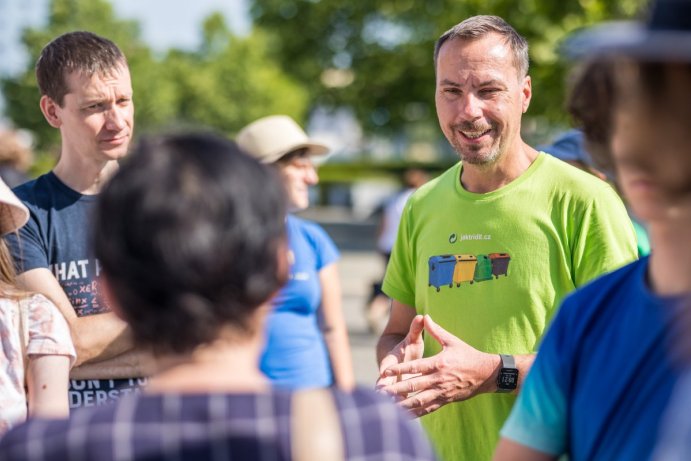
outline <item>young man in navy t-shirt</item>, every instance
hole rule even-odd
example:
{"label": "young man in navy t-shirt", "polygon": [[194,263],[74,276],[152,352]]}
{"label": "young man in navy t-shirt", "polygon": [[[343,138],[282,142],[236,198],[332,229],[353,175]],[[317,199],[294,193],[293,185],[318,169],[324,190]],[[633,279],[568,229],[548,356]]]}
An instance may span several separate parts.
{"label": "young man in navy t-shirt", "polygon": [[133,131],[133,114],[132,87],[126,58],[113,42],[88,32],[73,32],[61,35],[44,47],[36,65],[36,75],[41,94],[40,109],[49,124],[61,132],[61,157],[52,171],[16,188],[15,192],[31,212],[30,221],[18,233],[7,238],[18,272],[18,281],[25,289],[45,294],[57,305],[68,322],[77,352],[76,368],[72,369],[70,387],[70,407],[98,405],[135,390],[142,382],[141,355],[134,350],[125,324],[114,316],[98,297],[99,266],[91,251],[89,243],[90,214],[102,184],[118,169],[118,160],[126,155]]}

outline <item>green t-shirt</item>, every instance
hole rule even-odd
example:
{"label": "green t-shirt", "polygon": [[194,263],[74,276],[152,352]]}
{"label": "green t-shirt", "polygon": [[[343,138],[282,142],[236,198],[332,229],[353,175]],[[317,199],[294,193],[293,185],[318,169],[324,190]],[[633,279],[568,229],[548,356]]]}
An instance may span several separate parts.
{"label": "green t-shirt", "polygon": [[[418,313],[430,315],[441,326],[479,350],[491,353],[534,353],[557,307],[566,294],[596,277],[636,259],[636,237],[624,205],[614,190],[600,179],[542,153],[521,176],[506,186],[487,194],[475,194],[464,190],[460,182],[461,162],[419,189],[407,203],[382,289],[389,297],[416,308]],[[500,429],[514,402],[514,396],[505,394],[484,394],[464,402],[449,404],[421,419],[441,459],[481,461],[492,457]],[[425,335],[425,356],[440,352],[440,346],[431,336]]]}

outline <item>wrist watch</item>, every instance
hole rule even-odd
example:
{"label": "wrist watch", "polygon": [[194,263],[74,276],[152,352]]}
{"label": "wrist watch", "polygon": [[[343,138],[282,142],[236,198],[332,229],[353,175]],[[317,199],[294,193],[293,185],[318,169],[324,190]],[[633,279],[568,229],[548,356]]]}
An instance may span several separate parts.
{"label": "wrist watch", "polygon": [[514,356],[501,354],[500,353],[501,365],[497,379],[497,393],[508,393],[513,391],[517,388],[518,382],[519,370],[516,368]]}

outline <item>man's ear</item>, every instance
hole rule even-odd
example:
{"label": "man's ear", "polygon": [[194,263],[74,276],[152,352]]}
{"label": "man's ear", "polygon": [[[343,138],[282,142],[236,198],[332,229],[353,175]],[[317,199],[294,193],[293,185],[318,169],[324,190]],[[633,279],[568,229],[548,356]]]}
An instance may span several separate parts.
{"label": "man's ear", "polygon": [[58,112],[60,108],[58,104],[49,97],[45,95],[43,95],[40,100],[40,108],[45,118],[50,125],[55,128],[59,128],[61,125],[61,121]]}
{"label": "man's ear", "polygon": [[101,300],[117,317],[124,321],[126,321],[120,308],[119,304],[114,296],[112,287],[105,273],[102,271],[99,276],[97,285],[98,287],[98,293]]}
{"label": "man's ear", "polygon": [[522,94],[523,98],[522,103],[522,112],[525,113],[527,112],[532,96],[532,82],[530,76],[525,76],[522,85]]}

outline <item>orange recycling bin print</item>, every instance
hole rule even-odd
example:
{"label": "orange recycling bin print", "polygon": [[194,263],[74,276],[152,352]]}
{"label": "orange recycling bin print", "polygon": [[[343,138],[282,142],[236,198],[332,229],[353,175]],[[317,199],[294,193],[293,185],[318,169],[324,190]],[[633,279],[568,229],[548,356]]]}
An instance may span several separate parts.
{"label": "orange recycling bin print", "polygon": [[456,261],[453,276],[453,284],[454,282],[458,288],[462,282],[468,282],[472,284],[474,280],[474,276],[477,259],[474,255],[463,254],[461,255],[455,255]]}

